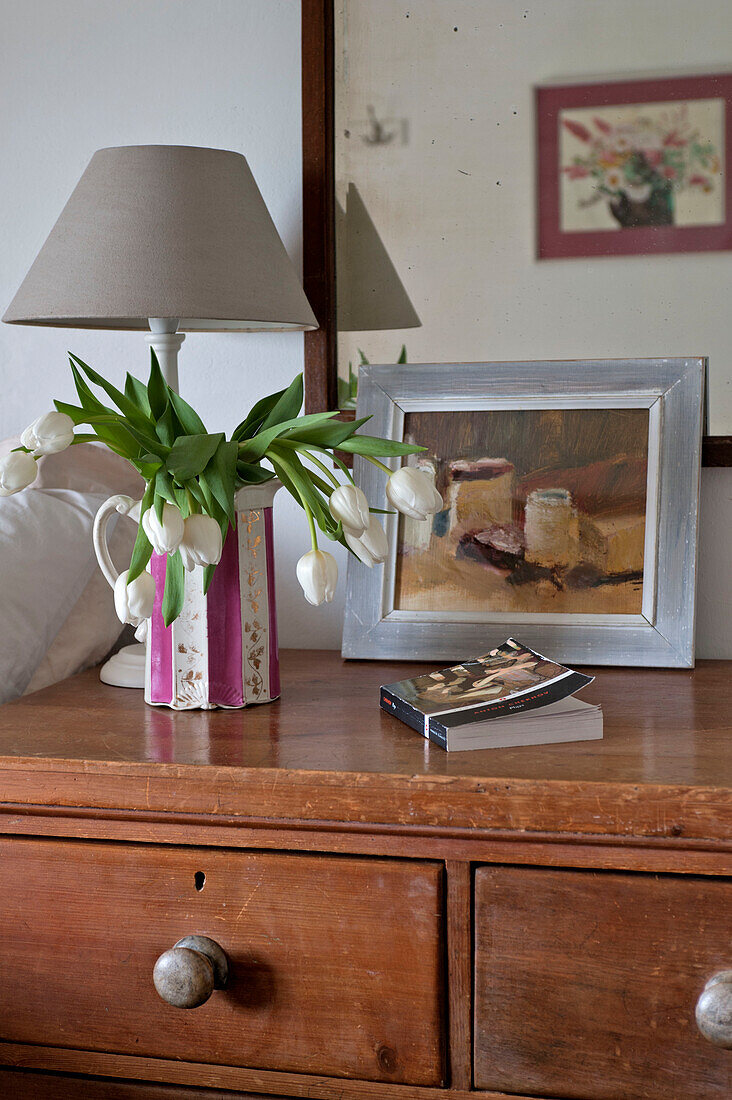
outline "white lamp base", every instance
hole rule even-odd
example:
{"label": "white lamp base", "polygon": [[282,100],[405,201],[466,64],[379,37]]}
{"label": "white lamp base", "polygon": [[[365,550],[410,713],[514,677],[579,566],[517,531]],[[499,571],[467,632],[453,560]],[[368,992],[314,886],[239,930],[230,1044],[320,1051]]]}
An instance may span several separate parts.
{"label": "white lamp base", "polygon": [[[163,376],[170,387],[178,391],[178,370],[177,365],[178,353],[185,335],[177,332],[178,319],[162,318],[149,318],[150,334],[145,338],[156,353]],[[144,689],[146,652],[145,644],[140,643],[123,647],[100,668],[100,680],[111,686]],[[96,531],[99,525],[95,522],[95,546],[100,563],[110,584],[113,589],[117,575],[108,553],[102,530]],[[117,511],[128,515],[139,523],[139,502],[137,512],[132,511],[135,503],[127,498],[118,498],[126,502],[126,507],[117,507]],[[110,498],[107,504],[115,504],[117,498]],[[105,570],[104,560],[108,566]]]}
{"label": "white lamp base", "polygon": [[102,667],[99,674],[101,681],[111,686],[131,688],[144,688],[145,680],[145,662],[146,648],[144,644],[138,643],[124,647],[111,657]]}

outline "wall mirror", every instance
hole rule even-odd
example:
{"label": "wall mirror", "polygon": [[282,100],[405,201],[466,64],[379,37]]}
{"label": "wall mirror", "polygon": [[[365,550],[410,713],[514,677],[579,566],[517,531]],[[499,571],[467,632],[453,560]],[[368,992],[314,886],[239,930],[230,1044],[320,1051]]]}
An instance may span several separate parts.
{"label": "wall mirror", "polygon": [[732,38],[732,9],[726,0],[617,0],[612,6],[585,0],[556,0],[538,7],[501,0],[303,0],[305,281],[322,329],[305,337],[309,408],[354,408],[359,363],[504,361],[697,355],[709,357],[705,464],[729,465],[732,430],[732,365],[727,304],[732,258],[732,79],[723,44]]}

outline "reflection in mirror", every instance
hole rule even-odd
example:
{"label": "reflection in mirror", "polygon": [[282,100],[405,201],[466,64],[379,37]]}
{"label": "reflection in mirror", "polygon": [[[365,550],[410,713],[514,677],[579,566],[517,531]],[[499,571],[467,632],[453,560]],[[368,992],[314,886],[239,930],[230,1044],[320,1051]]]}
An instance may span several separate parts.
{"label": "reflection in mirror", "polygon": [[[337,289],[338,329],[344,333],[392,332],[419,327],[421,322],[355,184],[350,183],[347,188],[345,209],[336,201],[336,237],[338,282]],[[347,379],[339,379],[339,407],[355,408],[357,370],[349,362]],[[359,348],[359,363],[366,361],[365,353]]]}
{"label": "reflection in mirror", "polygon": [[[395,363],[403,346],[409,362],[456,362],[706,355],[709,359],[708,435],[732,433],[732,372],[727,319],[732,205],[726,159],[732,140],[732,78],[723,74],[732,30],[732,5],[726,0],[614,0],[613,4],[558,0],[537,7],[508,0],[335,0],[335,164],[337,201],[338,373],[342,403],[352,400],[358,362]],[[542,125],[551,138],[536,156]]]}

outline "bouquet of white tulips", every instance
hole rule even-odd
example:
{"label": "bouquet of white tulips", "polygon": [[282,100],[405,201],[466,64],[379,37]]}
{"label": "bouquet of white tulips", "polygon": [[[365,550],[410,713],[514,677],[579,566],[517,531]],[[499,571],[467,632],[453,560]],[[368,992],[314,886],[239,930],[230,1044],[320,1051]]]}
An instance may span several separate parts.
{"label": "bouquet of white tulips", "polygon": [[[204,569],[204,593],[209,587],[229,526],[235,522],[235,493],[244,485],[262,483],[277,476],[306,514],[313,546],[297,563],[297,577],[309,602],[317,606],[332,599],[338,576],[334,556],[318,548],[317,528],[330,540],[340,542],[369,567],[386,560],[387,540],[377,514],[385,510],[372,507],[335,450],[361,455],[389,475],[385,493],[393,508],[420,520],[442,509],[442,500],[427,475],[409,466],[392,471],[379,459],[412,454],[424,448],[358,433],[368,417],[348,423],[338,421],[336,411],[299,416],[303,398],[302,374],[286,389],[259,400],[227,440],[224,433],[209,433],[194,409],[166,384],[153,351],[148,385],[128,373],[123,393],[74,355],[69,356],[80,405],[55,401],[56,410],[39,417],[21,436],[21,446],[0,461],[0,497],[16,493],[35,481],[37,459],[77,443],[99,441],[137,468],[147,484],[140,508],[141,518],[129,568],[120,575],[114,593],[119,618],[138,625],[152,613],[155,585],[146,568],[153,552],[168,555],[162,610],[166,627],[177,618],[183,605],[185,572],[199,566]],[[108,407],[92,390],[90,383],[105,393],[117,408]],[[90,432],[75,432],[77,425],[88,425]]]}

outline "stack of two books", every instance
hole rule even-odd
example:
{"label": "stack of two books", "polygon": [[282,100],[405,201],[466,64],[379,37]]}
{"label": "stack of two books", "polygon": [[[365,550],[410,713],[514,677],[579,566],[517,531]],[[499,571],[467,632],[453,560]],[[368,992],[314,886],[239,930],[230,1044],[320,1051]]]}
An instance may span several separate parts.
{"label": "stack of two books", "polygon": [[447,751],[510,747],[602,739],[603,721],[601,708],[573,697],[575,693],[592,682],[593,677],[579,673],[546,658],[513,639],[509,639],[488,654],[442,670],[380,687],[380,706]]}

